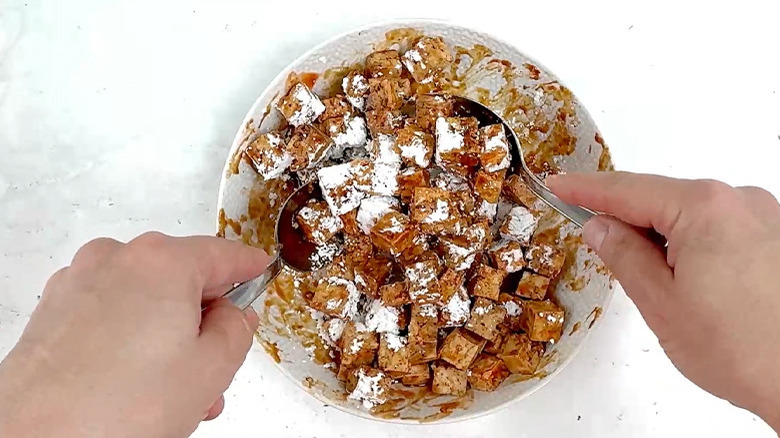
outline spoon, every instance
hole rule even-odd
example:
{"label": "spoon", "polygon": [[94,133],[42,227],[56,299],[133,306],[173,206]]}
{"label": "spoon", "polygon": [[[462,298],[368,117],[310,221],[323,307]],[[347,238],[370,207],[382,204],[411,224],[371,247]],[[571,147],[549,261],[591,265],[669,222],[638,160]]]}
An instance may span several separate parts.
{"label": "spoon", "polygon": [[485,105],[470,99],[459,96],[447,95],[440,95],[441,97],[448,98],[453,102],[453,109],[456,116],[461,117],[475,117],[478,121],[480,126],[495,124],[502,124],[509,142],[512,156],[512,170],[519,175],[533,193],[540,199],[552,208],[581,228],[589,219],[597,214],[593,211],[576,205],[568,204],[562,201],[547,188],[543,181],[530,170],[525,162],[519,141],[514,132],[503,119]]}

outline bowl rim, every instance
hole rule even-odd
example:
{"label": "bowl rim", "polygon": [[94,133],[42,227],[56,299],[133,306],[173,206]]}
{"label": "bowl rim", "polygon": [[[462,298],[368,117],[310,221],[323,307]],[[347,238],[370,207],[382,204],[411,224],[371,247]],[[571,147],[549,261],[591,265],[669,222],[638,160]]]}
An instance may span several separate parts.
{"label": "bowl rim", "polygon": [[[416,25],[437,24],[457,29],[481,34],[515,49],[525,57],[544,71],[551,72],[546,66],[514,45],[481,29],[459,24],[449,20],[430,18],[396,18],[371,22],[338,33],[311,47],[292,61],[268,83],[247,112],[237,131],[229,151],[221,174],[216,211],[222,208],[227,177],[233,163],[233,158],[242,141],[245,128],[262,102],[271,92],[272,85],[284,80],[295,68],[313,53],[350,35],[380,27],[396,25],[400,27],[412,27]],[[363,419],[384,423],[411,425],[441,425],[476,419],[502,411],[526,399],[544,387],[560,373],[578,356],[590,337],[593,327],[599,325],[601,317],[591,324],[578,344],[573,347],[570,354],[559,363],[555,370],[537,381],[537,384],[517,396],[488,409],[477,412],[469,412],[469,408],[464,408],[464,415],[450,416],[428,422],[411,419],[377,417],[364,410],[332,403],[326,396],[307,389],[280,363],[274,361],[266,354],[264,359],[270,362],[298,387],[317,400],[338,410]],[[609,283],[611,291],[601,307],[603,312],[608,309],[619,286],[614,277]],[[577,99],[580,103],[580,110],[595,124],[594,120],[582,102]],[[219,230],[219,214],[216,219],[216,226]],[[556,76],[558,82],[565,86],[564,82]]]}

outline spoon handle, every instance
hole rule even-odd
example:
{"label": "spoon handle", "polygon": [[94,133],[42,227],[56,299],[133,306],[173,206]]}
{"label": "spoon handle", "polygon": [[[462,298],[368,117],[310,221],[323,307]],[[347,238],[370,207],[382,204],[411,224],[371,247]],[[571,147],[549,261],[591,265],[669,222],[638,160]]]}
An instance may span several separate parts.
{"label": "spoon handle", "polygon": [[253,302],[265,292],[269,286],[282,270],[282,262],[277,254],[269,264],[265,272],[259,276],[250,280],[239,284],[226,293],[223,297],[227,299],[233,304],[243,310],[250,306]]}
{"label": "spoon handle", "polygon": [[523,180],[531,190],[535,194],[543,201],[552,208],[581,228],[589,220],[598,214],[584,207],[565,203],[548,189],[548,187],[523,164],[520,174]]}

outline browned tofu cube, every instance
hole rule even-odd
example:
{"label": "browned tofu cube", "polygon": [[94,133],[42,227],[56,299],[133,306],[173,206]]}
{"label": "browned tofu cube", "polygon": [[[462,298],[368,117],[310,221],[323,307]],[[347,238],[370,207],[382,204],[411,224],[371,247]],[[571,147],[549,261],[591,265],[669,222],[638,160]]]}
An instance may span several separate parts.
{"label": "browned tofu cube", "polygon": [[459,271],[465,271],[469,269],[474,262],[476,256],[480,249],[456,237],[454,238],[442,236],[439,239],[440,252],[446,267]]}
{"label": "browned tofu cube", "polygon": [[492,245],[489,250],[489,254],[494,266],[500,270],[509,273],[520,271],[526,265],[521,243],[507,240],[500,240]]}
{"label": "browned tofu cube", "polygon": [[357,210],[353,210],[340,216],[344,228],[343,230],[345,234],[354,235],[363,234],[357,219]]}
{"label": "browned tofu cube", "polygon": [[435,188],[417,187],[414,191],[409,209],[411,219],[420,225],[422,232],[426,233],[439,235],[449,233],[456,234],[460,231],[461,221],[461,216],[456,204],[446,190]]}
{"label": "browned tofu cube", "polygon": [[368,110],[365,113],[366,122],[370,131],[375,135],[380,133],[389,135],[394,133],[403,126],[403,117],[399,110],[392,110],[381,108],[378,109]]}
{"label": "browned tofu cube", "polygon": [[366,144],[368,132],[365,120],[362,116],[346,115],[341,117],[330,118],[321,123],[322,128],[330,137],[333,143],[329,151],[329,157],[334,158],[342,158],[346,149],[364,146]]}
{"label": "browned tofu cube", "polygon": [[405,282],[401,281],[384,285],[379,287],[379,295],[381,300],[386,306],[397,307],[407,304],[411,302]]}
{"label": "browned tofu cube", "polygon": [[283,174],[290,166],[293,160],[292,156],[287,149],[283,140],[277,133],[266,133],[258,136],[245,150],[245,154],[249,158],[253,168],[263,179],[268,180],[277,178]]}
{"label": "browned tofu cube", "polygon": [[375,78],[369,79],[369,91],[366,100],[366,110],[372,110],[381,109],[398,110],[403,106],[407,99],[411,94],[411,89],[409,79],[382,77],[384,78]]}
{"label": "browned tofu cube", "polygon": [[426,169],[414,167],[409,167],[400,171],[397,178],[399,195],[405,204],[410,204],[414,191],[418,187],[430,187],[430,172]]}
{"label": "browned tofu cube", "polygon": [[438,362],[432,365],[433,374],[432,387],[431,385],[432,392],[436,394],[461,396],[466,394],[468,387],[467,374],[467,370],[460,370],[444,362]]}
{"label": "browned tofu cube", "polygon": [[330,207],[332,214],[340,216],[359,207],[362,199],[366,197],[371,185],[372,165],[368,160],[357,159],[346,163],[321,168],[317,173],[323,197]]}
{"label": "browned tofu cube", "polygon": [[495,356],[482,353],[475,361],[468,372],[468,381],[472,388],[482,391],[495,391],[500,385],[509,375],[510,371],[502,360]]}
{"label": "browned tofu cube", "polygon": [[344,383],[347,389],[350,385],[356,385],[356,379],[354,379],[354,374],[359,367],[357,366],[347,366],[342,363],[339,366],[337,374],[337,378],[339,381]]}
{"label": "browned tofu cube", "polygon": [[351,261],[353,269],[355,284],[359,292],[373,298],[379,298],[379,287],[385,283],[392,272],[393,266],[393,261],[384,256],[377,254],[373,254]]}
{"label": "browned tofu cube", "polygon": [[401,254],[396,257],[397,261],[403,266],[405,267],[418,262],[425,254],[429,254],[430,245],[426,235],[419,233],[414,238],[411,245],[406,248]]}
{"label": "browned tofu cube", "polygon": [[302,232],[306,240],[318,244],[324,244],[330,240],[343,229],[343,224],[340,218],[332,215],[326,202],[312,199],[297,212],[296,218]]}
{"label": "browned tofu cube", "polygon": [[421,84],[426,84],[432,82],[437,77],[442,75],[447,72],[453,60],[452,53],[441,37],[433,37],[423,36],[418,40],[414,46],[403,55],[403,63],[415,81]]}
{"label": "browned tofu cube", "polygon": [[326,344],[332,347],[338,348],[339,352],[341,349],[341,338],[345,325],[345,321],[339,318],[331,318],[323,322],[319,330],[320,336]]}
{"label": "browned tofu cube", "polygon": [[521,324],[522,328],[528,335],[531,340],[543,342],[556,342],[561,338],[564,321],[564,310],[559,307],[551,301],[525,301],[523,304],[523,309],[521,317]]}
{"label": "browned tofu cube", "polygon": [[441,117],[436,120],[435,131],[436,142],[435,161],[439,166],[446,170],[462,177],[470,176],[479,163],[479,156],[477,152],[479,148],[479,133],[477,120],[472,117],[463,118],[457,117]]}
{"label": "browned tofu cube", "polygon": [[378,365],[380,369],[391,372],[406,373],[410,371],[410,354],[407,344],[408,339],[404,336],[400,336],[392,333],[383,333],[380,338],[380,345],[378,355]]}
{"label": "browned tofu cube", "polygon": [[434,95],[426,94],[417,97],[415,105],[415,115],[416,123],[423,129],[427,131],[432,132],[439,117],[450,117],[454,115],[453,103],[451,99],[447,97],[439,95]]}
{"label": "browned tofu cube", "polygon": [[519,242],[524,245],[528,245],[537,227],[538,221],[536,217],[526,208],[521,206],[514,206],[508,213],[500,227],[500,233],[503,238]]}
{"label": "browned tofu cube", "polygon": [[502,191],[509,199],[518,204],[519,204],[532,209],[538,198],[527,186],[519,175],[512,174],[505,179]]}
{"label": "browned tofu cube", "polygon": [[506,311],[506,317],[504,323],[507,327],[513,331],[522,331],[522,317],[523,301],[517,297],[507,293],[501,293],[498,300],[504,307]]}
{"label": "browned tofu cube", "polygon": [[475,302],[472,308],[470,318],[465,327],[469,330],[488,340],[494,340],[499,333],[499,324],[503,323],[507,312],[503,306],[480,296]]}
{"label": "browned tofu cube", "polygon": [[463,329],[457,328],[450,333],[444,340],[440,349],[439,354],[440,359],[449,363],[459,369],[464,370],[468,368],[485,346],[485,340]]}
{"label": "browned tofu cube", "polygon": [[365,97],[369,89],[368,81],[362,73],[352,70],[342,81],[342,89],[346,96],[346,98],[352,106],[361,111],[363,111],[365,107]]}
{"label": "browned tofu cube", "polygon": [[342,365],[355,367],[362,365],[370,365],[374,360],[379,346],[378,337],[376,333],[368,331],[364,326],[356,324],[352,321],[348,321],[345,325],[341,338],[341,355]]}
{"label": "browned tofu cube", "polygon": [[508,141],[503,124],[495,124],[486,126],[480,129],[480,137],[482,142],[482,146],[480,156],[480,163],[483,169],[488,172],[496,172],[503,171],[509,168],[511,163],[511,156]]}
{"label": "browned tofu cube", "polygon": [[460,291],[463,286],[465,278],[463,274],[451,268],[446,268],[439,278],[439,282],[441,294],[441,298],[440,305],[445,305],[453,295]]}
{"label": "browned tofu cube", "polygon": [[287,144],[287,149],[292,157],[292,161],[290,166],[290,170],[295,171],[313,167],[322,160],[324,159],[332,143],[331,138],[320,130],[310,125],[304,125],[294,129],[292,136]]}
{"label": "browned tofu cube", "polygon": [[352,266],[357,266],[363,262],[367,258],[372,256],[375,252],[374,247],[369,236],[361,233],[357,234],[352,234],[344,233],[344,250],[346,258]]}
{"label": "browned tofu cube", "polygon": [[495,221],[497,215],[498,207],[498,203],[491,203],[482,199],[477,197],[475,200],[475,204],[473,208],[477,217],[484,219],[491,223]]}
{"label": "browned tofu cube", "polygon": [[440,313],[440,325],[443,327],[462,327],[468,320],[470,315],[471,301],[464,287],[460,286],[457,291],[450,296],[447,300],[445,300]]}
{"label": "browned tofu cube", "polygon": [[319,280],[314,289],[313,295],[309,303],[310,307],[320,311],[330,316],[343,317],[355,310],[350,307],[356,307],[359,294],[354,283],[344,278],[336,277],[327,277]]}
{"label": "browned tofu cube", "polygon": [[565,252],[560,249],[544,243],[530,245],[526,253],[525,257],[528,262],[528,267],[535,272],[541,275],[552,278],[557,277],[561,271],[565,262]]}
{"label": "browned tofu cube", "polygon": [[500,324],[498,327],[498,333],[494,339],[487,342],[483,351],[487,353],[496,355],[500,353],[504,342],[506,338],[510,332],[510,328],[505,324]]}
{"label": "browned tofu cube", "polygon": [[429,166],[434,152],[434,137],[415,125],[408,124],[398,131],[396,144],[404,163],[408,166],[416,166],[421,168],[425,168]]}
{"label": "browned tofu cube", "polygon": [[325,106],[317,96],[304,84],[297,83],[290,88],[287,94],[277,101],[275,106],[282,114],[289,124],[296,127],[313,123],[325,110]]}
{"label": "browned tofu cube", "polygon": [[533,300],[543,300],[546,296],[548,288],[550,284],[550,278],[527,271],[524,271],[519,282],[515,293],[521,297]]}
{"label": "browned tofu cube", "polygon": [[370,409],[387,401],[388,394],[393,380],[385,373],[381,371],[367,366],[362,366],[352,373],[346,383],[346,388],[349,393],[348,399],[360,401],[365,409]]}
{"label": "browned tofu cube", "polygon": [[409,386],[426,386],[431,378],[431,373],[429,363],[420,363],[422,364],[411,365],[408,373],[401,377],[402,384]]}
{"label": "browned tofu cube", "polygon": [[483,297],[492,300],[498,300],[501,285],[506,275],[506,272],[483,264],[478,266],[474,276],[470,282],[470,292],[472,296]]}
{"label": "browned tofu cube", "polygon": [[415,227],[404,214],[396,211],[391,211],[382,216],[372,228],[370,234],[373,241],[376,247],[393,255],[397,255],[404,251],[412,242],[416,233]]}
{"label": "browned tofu cube", "polygon": [[441,292],[438,278],[439,266],[435,260],[424,260],[405,267],[404,271],[407,283],[409,293],[412,303],[420,305],[427,304],[436,304],[440,302],[441,298]]}
{"label": "browned tofu cube", "polygon": [[325,109],[319,118],[322,121],[326,121],[330,119],[337,118],[341,119],[354,113],[354,109],[344,95],[336,95],[336,96],[324,99],[323,102]]}
{"label": "browned tofu cube", "polygon": [[418,364],[432,361],[437,358],[438,336],[438,313],[436,307],[430,303],[423,305],[412,305],[411,317],[409,324],[409,339],[408,344],[410,352],[410,364]]}
{"label": "browned tofu cube", "polygon": [[500,197],[505,176],[506,171],[502,170],[494,172],[489,172],[481,169],[476,172],[474,179],[474,191],[483,199],[491,203],[497,203]]}
{"label": "browned tofu cube", "polygon": [[383,77],[400,78],[403,70],[399,54],[397,50],[386,50],[384,51],[377,51],[368,55],[365,60],[365,69],[366,73],[369,78],[379,78]]}
{"label": "browned tofu cube", "polygon": [[544,352],[544,346],[540,343],[534,342],[525,334],[512,333],[507,336],[501,351],[498,356],[512,373],[528,375],[535,373]]}

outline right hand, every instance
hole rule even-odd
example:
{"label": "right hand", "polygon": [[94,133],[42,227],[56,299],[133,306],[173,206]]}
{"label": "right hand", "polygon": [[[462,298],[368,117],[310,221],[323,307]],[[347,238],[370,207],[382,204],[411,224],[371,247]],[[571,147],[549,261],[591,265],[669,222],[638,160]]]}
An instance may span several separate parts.
{"label": "right hand", "polygon": [[[721,182],[705,180],[694,181],[619,172],[604,173],[559,175],[548,178],[547,184],[562,200],[605,213],[590,220],[584,227],[584,239],[611,270],[640,311],[674,365],[689,379],[707,391],[759,415],[776,430],[780,431],[780,338],[776,324],[780,317],[780,205],[768,191],[753,187],[733,188]],[[652,242],[641,228],[651,228],[668,238],[668,251]]]}

